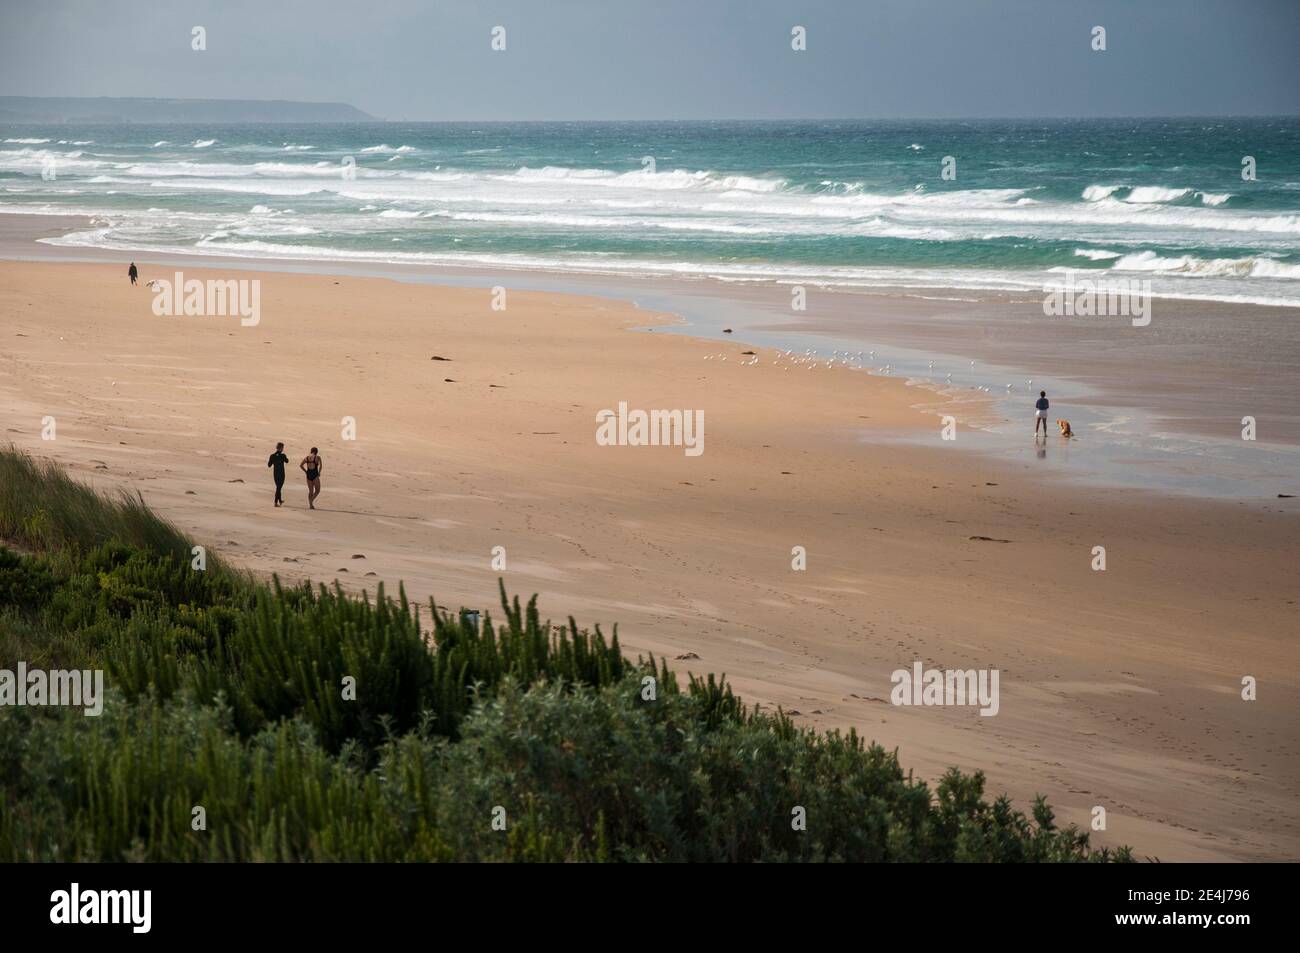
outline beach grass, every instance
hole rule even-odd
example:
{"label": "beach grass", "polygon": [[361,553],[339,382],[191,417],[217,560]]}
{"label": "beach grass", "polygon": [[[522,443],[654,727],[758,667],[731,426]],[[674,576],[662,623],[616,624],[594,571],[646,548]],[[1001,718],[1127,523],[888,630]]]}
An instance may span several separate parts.
{"label": "beach grass", "polygon": [[0,451],[0,536],[16,544],[47,551],[85,552],[110,540],[187,561],[190,557],[190,543],[177,528],[151,511],[139,495],[123,491],[111,497],[72,478],[54,461],[36,459],[11,447]]}

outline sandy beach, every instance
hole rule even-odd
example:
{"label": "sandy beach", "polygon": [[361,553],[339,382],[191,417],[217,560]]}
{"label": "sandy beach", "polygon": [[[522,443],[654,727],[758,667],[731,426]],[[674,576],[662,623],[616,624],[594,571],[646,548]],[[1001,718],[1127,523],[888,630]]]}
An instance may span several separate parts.
{"label": "sandy beach", "polygon": [[[783,707],[814,726],[850,728],[899,751],[903,764],[934,780],[950,765],[988,771],[990,786],[1023,802],[1045,793],[1063,822],[1088,826],[1094,806],[1105,806],[1109,825],[1094,840],[1165,860],[1276,860],[1300,857],[1294,788],[1300,780],[1300,664],[1296,663],[1295,568],[1300,551],[1296,499],[1210,501],[1047,481],[1033,462],[1000,463],[963,450],[966,417],[981,408],[859,371],[778,362],[774,350],[664,333],[672,322],[610,299],[509,291],[502,311],[487,288],[441,288],[379,279],[184,268],[186,277],[260,280],[260,323],[244,328],[237,317],[156,317],[147,287],[129,287],[122,264],[0,263],[0,401],[7,442],[62,463],[96,487],[138,490],[153,508],[228,558],[257,572],[372,589],[379,581],[442,604],[494,609],[498,576],[513,594],[539,594],[543,614],[617,630],[627,652],[663,655],[680,671],[725,673],[745,699]],[[931,668],[998,668],[1003,692],[997,717],[980,717],[974,708],[893,707],[890,674],[919,660]],[[622,402],[633,408],[703,410],[706,440],[698,457],[678,447],[598,446],[595,415]],[[284,509],[274,509],[267,456],[282,439],[292,464]],[[312,513],[297,463],[313,444],[324,458],[323,495]],[[959,417],[957,440],[940,441],[938,413]],[[173,278],[175,269],[142,264],[141,281]],[[1258,701],[1240,699],[1242,677],[1258,679]],[[1106,547],[1107,571],[1092,571],[1093,547]],[[792,570],[793,547],[806,550],[806,570]],[[56,419],[56,439],[42,439],[43,418]],[[355,420],[355,440],[343,439],[344,417]],[[504,548],[505,571],[493,569],[494,548]]]}

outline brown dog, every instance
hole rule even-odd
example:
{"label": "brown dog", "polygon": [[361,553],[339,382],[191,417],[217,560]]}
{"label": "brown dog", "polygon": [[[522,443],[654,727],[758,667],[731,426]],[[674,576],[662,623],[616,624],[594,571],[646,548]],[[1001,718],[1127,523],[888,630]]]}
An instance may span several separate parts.
{"label": "brown dog", "polygon": [[1070,424],[1068,420],[1061,419],[1057,419],[1056,423],[1058,424],[1062,436],[1067,437],[1074,437]]}

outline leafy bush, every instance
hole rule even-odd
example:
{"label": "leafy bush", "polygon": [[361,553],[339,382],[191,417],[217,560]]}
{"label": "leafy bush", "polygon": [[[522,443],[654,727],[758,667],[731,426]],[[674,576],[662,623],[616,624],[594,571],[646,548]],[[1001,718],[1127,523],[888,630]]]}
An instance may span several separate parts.
{"label": "leafy bush", "polygon": [[0,605],[6,605],[28,610],[34,609],[49,599],[56,587],[56,581],[53,573],[44,561],[32,559],[23,559],[16,553],[0,544]]}

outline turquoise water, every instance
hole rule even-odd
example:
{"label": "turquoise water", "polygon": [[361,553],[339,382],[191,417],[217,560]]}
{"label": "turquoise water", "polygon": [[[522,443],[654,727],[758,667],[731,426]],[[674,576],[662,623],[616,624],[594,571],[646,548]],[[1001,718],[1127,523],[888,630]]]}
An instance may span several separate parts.
{"label": "turquoise water", "polygon": [[[63,244],[165,252],[324,260],[387,261],[627,275],[665,275],[806,283],[848,288],[940,288],[1035,291],[1068,268],[1150,281],[1157,296],[1300,305],[1300,124],[1295,119],[923,122],[402,124],[182,126],[0,126],[0,212],[80,212],[95,218],[94,228],[58,239]],[[1254,157],[1258,179],[1242,180],[1244,156]],[[941,177],[945,156],[955,159],[956,179]]]}

